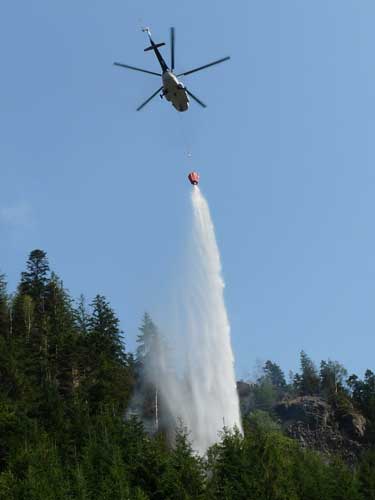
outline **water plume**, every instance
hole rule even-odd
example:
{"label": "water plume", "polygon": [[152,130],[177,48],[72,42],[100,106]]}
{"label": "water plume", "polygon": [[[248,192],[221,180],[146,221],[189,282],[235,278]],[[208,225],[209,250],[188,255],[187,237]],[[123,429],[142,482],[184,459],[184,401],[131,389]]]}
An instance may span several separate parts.
{"label": "water plume", "polygon": [[224,283],[222,277],[220,255],[208,205],[198,186],[194,186],[191,195],[192,217],[186,249],[185,261],[182,267],[182,277],[180,289],[176,296],[178,304],[178,338],[174,339],[169,356],[179,368],[179,374],[171,375],[167,368],[166,353],[159,352],[159,369],[151,371],[160,378],[157,383],[163,400],[175,422],[179,420],[188,428],[194,449],[203,454],[207,451],[208,447],[218,441],[220,431],[225,427],[241,429],[239,402],[236,387],[233,356],[230,339],[230,326],[224,300]]}

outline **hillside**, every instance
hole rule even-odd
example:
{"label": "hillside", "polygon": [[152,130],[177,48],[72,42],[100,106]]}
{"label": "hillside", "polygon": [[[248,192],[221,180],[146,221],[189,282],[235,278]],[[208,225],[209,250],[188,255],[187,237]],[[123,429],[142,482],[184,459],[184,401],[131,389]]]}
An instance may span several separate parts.
{"label": "hillside", "polygon": [[[50,270],[46,253],[35,249],[30,255],[16,291],[10,297],[4,274],[0,278],[0,500],[91,499],[215,499],[280,500],[315,499],[370,500],[375,498],[375,374],[368,369],[363,379],[347,374],[345,368],[332,360],[322,361],[318,370],[306,353],[301,352],[301,369],[288,383],[276,362],[266,361],[257,380],[238,383],[244,426],[243,437],[237,430],[225,429],[204,458],[193,451],[189,441],[189,430],[180,422],[176,430],[163,412],[163,401],[158,402],[159,427],[151,428],[155,417],[155,387],[143,380],[143,370],[154,325],[150,316],[142,322],[137,353],[126,352],[126,336],[120,330],[118,318],[105,297],[96,295],[87,307],[84,297],[75,302],[63,286],[60,278]],[[131,415],[136,395],[138,399],[137,411]],[[146,417],[150,425],[146,430],[142,422]]]}

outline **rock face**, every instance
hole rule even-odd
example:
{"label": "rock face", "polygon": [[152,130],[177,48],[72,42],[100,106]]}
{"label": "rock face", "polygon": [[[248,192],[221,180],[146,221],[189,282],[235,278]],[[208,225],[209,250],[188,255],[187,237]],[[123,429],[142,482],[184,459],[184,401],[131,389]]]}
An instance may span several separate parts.
{"label": "rock face", "polygon": [[300,442],[301,446],[313,449],[322,453],[328,457],[333,454],[340,455],[348,464],[354,464],[363,449],[362,439],[365,433],[366,419],[352,409],[346,410],[344,414],[338,412],[328,402],[317,396],[302,396],[289,400],[285,400],[275,405],[274,409],[286,434]]}
{"label": "rock face", "polygon": [[366,419],[360,414],[356,413],[353,411],[341,416],[340,421],[341,427],[343,431],[354,439],[358,440],[362,440],[364,437],[366,429]]}

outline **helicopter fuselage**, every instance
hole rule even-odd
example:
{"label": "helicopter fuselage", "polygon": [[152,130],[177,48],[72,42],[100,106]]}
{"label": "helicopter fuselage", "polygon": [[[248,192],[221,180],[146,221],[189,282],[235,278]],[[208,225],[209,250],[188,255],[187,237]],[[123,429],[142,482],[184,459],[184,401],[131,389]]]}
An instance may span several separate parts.
{"label": "helicopter fuselage", "polygon": [[166,98],[166,100],[172,103],[176,110],[182,112],[187,110],[189,106],[189,99],[187,93],[183,84],[181,83],[173,72],[173,70],[169,68],[161,54],[158,47],[163,44],[155,44],[148,29],[146,29],[150,40],[151,46],[144,50],[153,50],[157,58],[162,70],[162,78],[163,86],[161,96]]}
{"label": "helicopter fuselage", "polygon": [[167,69],[162,73],[163,88],[162,92],[161,97],[165,97],[166,100],[172,103],[176,110],[182,112],[188,110],[189,104],[189,99],[184,86],[173,73],[171,70]]}

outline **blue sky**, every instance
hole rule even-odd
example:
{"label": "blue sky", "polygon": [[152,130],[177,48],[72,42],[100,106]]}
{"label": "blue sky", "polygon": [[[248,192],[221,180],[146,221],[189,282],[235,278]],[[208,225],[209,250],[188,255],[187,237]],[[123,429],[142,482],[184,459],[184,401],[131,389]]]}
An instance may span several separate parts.
{"label": "blue sky", "polygon": [[[0,22],[2,56],[0,142],[0,269],[8,275],[10,290],[14,290],[29,251],[40,247],[48,253],[51,264],[75,298],[82,292],[90,299],[97,293],[105,294],[119,315],[128,346],[132,348],[144,309],[156,315],[168,311],[168,294],[171,289],[187,227],[189,200],[188,171],[195,169],[201,173],[201,186],[210,204],[222,257],[228,307],[238,377],[248,377],[258,359],[277,361],[285,371],[298,369],[299,350],[304,349],[316,362],[329,358],[341,361],[353,373],[374,367],[375,298],[374,175],[375,145],[375,67],[373,62],[375,5],[371,0],[339,0],[304,2],[299,0],[174,2],[69,0],[62,2],[35,0],[28,2],[9,2],[3,7]],[[232,61],[186,78],[189,89],[209,105],[205,111],[193,103],[187,114],[180,114],[158,97],[139,114],[134,109],[160,86],[158,78],[113,67],[115,60],[155,70],[159,69],[152,54],[142,52],[147,41],[139,27],[149,25],[156,41],[168,41],[168,27],[176,26],[176,69],[182,71],[230,54]]]}

